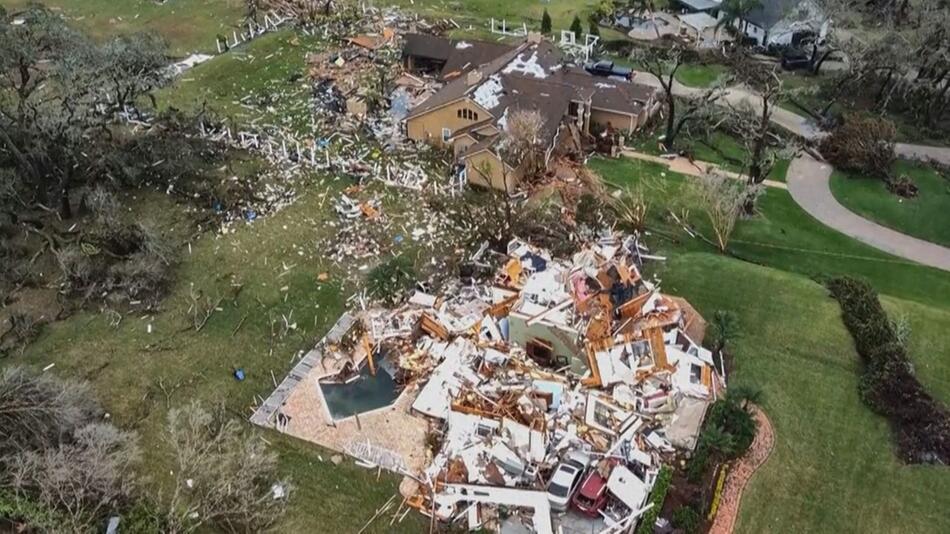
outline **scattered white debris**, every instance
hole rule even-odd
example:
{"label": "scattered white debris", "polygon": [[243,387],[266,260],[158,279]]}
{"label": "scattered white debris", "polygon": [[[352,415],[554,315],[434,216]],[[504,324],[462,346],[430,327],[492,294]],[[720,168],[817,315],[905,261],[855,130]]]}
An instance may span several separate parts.
{"label": "scattered white debris", "polygon": [[504,90],[500,77],[497,75],[493,75],[476,89],[472,96],[476,103],[488,110],[495,108],[500,104],[500,98]]}
{"label": "scattered white debris", "polygon": [[543,68],[538,62],[538,55],[536,50],[527,60],[523,59],[523,54],[518,56],[505,67],[502,72],[507,74],[508,73],[516,72],[527,76],[528,75],[541,79],[546,78],[548,75]]}

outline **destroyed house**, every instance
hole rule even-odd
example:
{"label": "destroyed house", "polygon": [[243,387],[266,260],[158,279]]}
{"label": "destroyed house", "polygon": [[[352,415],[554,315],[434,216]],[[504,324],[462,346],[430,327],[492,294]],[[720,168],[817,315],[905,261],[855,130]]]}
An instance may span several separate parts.
{"label": "destroyed house", "polygon": [[466,69],[410,111],[405,120],[407,136],[413,140],[451,149],[470,183],[511,191],[519,184],[521,171],[506,150],[504,139],[508,118],[518,111],[538,111],[542,123],[536,142],[542,147],[545,167],[549,163],[563,137],[592,134],[605,129],[630,133],[643,126],[658,108],[655,87],[627,80],[596,76],[566,61],[561,51],[552,43],[533,35],[518,45],[504,50],[486,62]]}
{"label": "destroyed house", "polygon": [[[252,421],[354,456],[362,466],[385,468],[408,476],[400,487],[406,505],[446,522],[467,523],[470,529],[523,531],[525,526],[544,534],[568,530],[553,511],[548,487],[565,465],[578,477],[600,477],[605,495],[583,532],[603,532],[606,525],[634,526],[648,507],[646,503],[661,466],[679,460],[678,453],[693,450],[708,406],[720,395],[726,379],[702,345],[702,321],[685,301],[666,295],[640,274],[639,261],[647,252],[635,236],[607,232],[568,258],[556,258],[545,250],[516,239],[510,242],[493,276],[476,283],[457,279],[436,295],[416,291],[396,309],[368,308],[353,316],[346,314],[316,348],[305,356],[252,417]],[[361,395],[339,396],[334,392],[347,388]]]}
{"label": "destroyed house", "polygon": [[488,62],[513,49],[513,45],[472,40],[452,40],[428,34],[411,33],[404,36],[404,43],[402,55],[404,66],[409,72],[432,75],[441,80],[447,80],[457,77],[465,72]]}

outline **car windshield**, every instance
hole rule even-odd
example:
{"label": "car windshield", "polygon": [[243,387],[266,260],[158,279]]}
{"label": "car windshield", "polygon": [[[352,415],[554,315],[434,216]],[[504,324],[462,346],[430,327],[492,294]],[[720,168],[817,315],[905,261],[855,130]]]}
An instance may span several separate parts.
{"label": "car windshield", "polygon": [[569,490],[569,488],[560,485],[555,483],[551,483],[548,489],[549,493],[557,497],[567,497]]}

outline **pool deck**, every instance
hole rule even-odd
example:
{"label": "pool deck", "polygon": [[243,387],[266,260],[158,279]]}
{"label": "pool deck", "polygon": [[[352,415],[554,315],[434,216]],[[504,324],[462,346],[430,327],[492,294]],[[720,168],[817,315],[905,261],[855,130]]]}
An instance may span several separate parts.
{"label": "pool deck", "polygon": [[428,423],[423,417],[412,415],[410,409],[418,391],[417,386],[411,386],[402,392],[394,404],[334,422],[327,407],[318,382],[322,378],[336,374],[347,360],[342,358],[338,360],[328,356],[325,360],[326,366],[316,366],[291,391],[280,411],[291,418],[289,423],[281,430],[285,433],[335,451],[348,454],[347,449],[356,443],[369,443],[377,447],[390,451],[401,458],[403,463],[411,473],[418,475],[428,463],[426,441]]}

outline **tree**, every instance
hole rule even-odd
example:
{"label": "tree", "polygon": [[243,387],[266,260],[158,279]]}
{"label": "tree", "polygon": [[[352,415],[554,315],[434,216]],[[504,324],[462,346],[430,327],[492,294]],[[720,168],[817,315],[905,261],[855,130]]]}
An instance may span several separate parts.
{"label": "tree", "polygon": [[46,507],[57,510],[68,523],[63,530],[74,532],[86,531],[94,528],[106,514],[116,510],[132,497],[135,484],[131,469],[140,457],[134,434],[120,431],[110,424],[92,423],[77,429],[71,440],[51,449],[23,451],[5,459],[9,485],[18,496],[36,495],[39,502]]}
{"label": "tree", "polygon": [[743,37],[747,31],[748,27],[747,15],[755,9],[762,7],[761,0],[724,0],[721,5],[720,10],[720,18],[716,25],[716,29],[724,28],[735,33],[736,28],[741,31]]}
{"label": "tree", "polygon": [[105,515],[123,510],[130,505],[137,482],[131,469],[140,457],[134,434],[121,431],[99,419],[101,412],[86,385],[58,379],[50,374],[37,374],[18,367],[9,367],[0,374],[0,487],[9,489],[17,506],[45,512],[27,519],[28,526],[54,515],[61,531],[77,532],[90,531],[103,521]]}
{"label": "tree", "polygon": [[511,162],[512,166],[516,169],[522,180],[530,181],[536,179],[545,169],[544,148],[542,142],[542,131],[545,126],[543,118],[540,112],[536,110],[516,110],[508,116],[499,146],[499,151],[505,160]]}
{"label": "tree", "polygon": [[185,407],[172,409],[167,417],[166,438],[172,451],[175,468],[173,472],[174,488],[167,502],[167,521],[171,532],[193,532],[210,524],[227,532],[259,532],[272,526],[282,515],[292,489],[288,483],[277,476],[277,456],[266,449],[263,440],[243,434],[236,420],[221,413],[209,413],[195,402]]}
{"label": "tree", "polygon": [[[725,253],[737,219],[749,193],[746,187],[736,180],[717,173],[711,173],[698,177],[694,183],[697,191],[697,198],[700,210],[706,215],[715,237],[715,245],[720,253]],[[761,185],[755,185],[751,189],[761,189]]]}
{"label": "tree", "polygon": [[0,21],[0,156],[14,162],[20,178],[16,185],[26,205],[47,204],[49,194],[57,195],[62,219],[72,217],[70,193],[75,188],[93,182],[108,179],[107,165],[115,144],[110,127],[112,114],[158,84],[162,74],[157,70],[164,62],[164,49],[155,38],[144,36],[120,38],[100,47],[67,26],[62,18],[36,6],[19,15],[25,22],[17,25],[9,16]]}
{"label": "tree", "polygon": [[552,21],[547,9],[544,9],[541,22],[541,33],[547,35],[551,33],[552,29]]}
{"label": "tree", "polygon": [[0,375],[0,429],[0,456],[30,450],[42,450],[56,445],[65,436],[70,436],[99,413],[99,409],[86,384],[62,381],[49,374],[34,374],[23,368],[14,366],[4,369]]}
{"label": "tree", "polygon": [[738,324],[738,319],[735,314],[729,311],[721,310],[717,310],[714,314],[710,327],[714,343],[713,350],[718,353],[722,352],[730,341],[738,337],[740,332]]}
{"label": "tree", "polygon": [[643,70],[654,76],[660,83],[662,90],[661,96],[665,104],[666,126],[663,142],[668,149],[672,149],[677,138],[689,121],[711,117],[713,113],[713,105],[724,95],[725,79],[696,96],[682,99],[685,108],[678,110],[678,100],[674,93],[674,88],[677,83],[675,77],[677,71],[695,54],[677,43],[667,48],[641,48],[634,51],[630,56],[641,65]]}
{"label": "tree", "polygon": [[576,14],[570,26],[570,31],[574,34],[577,39],[581,39],[583,34],[583,30],[581,21],[579,16]]}
{"label": "tree", "polygon": [[851,115],[820,142],[819,149],[824,157],[835,166],[844,170],[859,172],[865,175],[878,177],[886,181],[890,179],[891,167],[896,157],[895,152],[896,129],[892,122],[885,119],[865,116]]}
{"label": "tree", "polygon": [[102,47],[100,75],[105,79],[106,85],[104,89],[108,91],[117,111],[125,111],[126,106],[134,106],[136,97],[147,94],[152,100],[153,107],[157,107],[150,92],[159,86],[165,79],[163,68],[167,65],[166,44],[164,40],[155,34],[139,33],[130,35],[116,37]]}
{"label": "tree", "polygon": [[592,18],[589,22],[589,27],[588,34],[595,36],[600,36],[599,26],[596,20]]}

